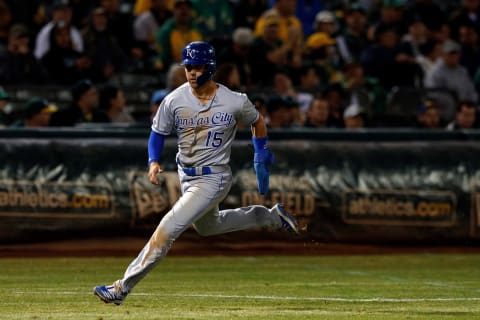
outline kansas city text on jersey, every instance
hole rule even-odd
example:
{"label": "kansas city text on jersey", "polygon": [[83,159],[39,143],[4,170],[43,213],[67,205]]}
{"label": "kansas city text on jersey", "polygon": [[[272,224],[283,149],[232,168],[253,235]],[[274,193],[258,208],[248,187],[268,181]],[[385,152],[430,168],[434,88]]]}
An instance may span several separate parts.
{"label": "kansas city text on jersey", "polygon": [[192,117],[185,118],[177,116],[175,118],[175,126],[180,129],[188,127],[195,127],[199,125],[223,126],[228,127],[232,126],[235,122],[232,114],[224,112],[217,112],[212,115]]}

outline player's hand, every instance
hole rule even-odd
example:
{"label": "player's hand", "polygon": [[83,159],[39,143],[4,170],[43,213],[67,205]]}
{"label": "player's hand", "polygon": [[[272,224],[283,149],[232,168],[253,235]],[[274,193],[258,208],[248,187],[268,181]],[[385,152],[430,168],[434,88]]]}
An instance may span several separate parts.
{"label": "player's hand", "polygon": [[269,188],[269,174],[270,174],[269,170],[268,165],[274,163],[274,155],[267,146],[265,149],[255,152],[254,157],[254,167],[256,175],[258,186],[259,193],[263,195],[267,193]]}
{"label": "player's hand", "polygon": [[149,181],[153,184],[158,185],[160,182],[157,175],[162,172],[163,172],[163,170],[160,166],[158,162],[151,162],[149,167],[148,174]]}

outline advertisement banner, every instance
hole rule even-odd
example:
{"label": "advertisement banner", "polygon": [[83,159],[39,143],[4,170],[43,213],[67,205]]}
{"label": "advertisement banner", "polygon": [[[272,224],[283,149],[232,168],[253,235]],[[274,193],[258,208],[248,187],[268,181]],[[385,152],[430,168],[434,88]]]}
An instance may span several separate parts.
{"label": "advertisement banner", "polygon": [[[328,135],[313,139],[271,139],[270,146],[277,159],[271,169],[270,192],[262,197],[257,191],[257,183],[252,163],[253,153],[249,140],[239,139],[233,145],[231,159],[234,182],[230,193],[222,203],[220,208],[231,208],[256,204],[271,206],[280,201],[288,211],[297,216],[305,239],[332,241],[353,241],[436,242],[465,240],[480,236],[480,189],[479,168],[480,148],[475,141],[369,141],[350,139],[333,139]],[[180,188],[175,164],[176,142],[174,138],[167,138],[161,164],[165,170],[157,187],[147,180],[147,131],[144,136],[90,137],[81,136],[59,137],[1,137],[0,143],[0,242],[24,241],[35,237],[54,237],[58,235],[81,235],[95,233],[103,234],[153,229],[180,196]]]}

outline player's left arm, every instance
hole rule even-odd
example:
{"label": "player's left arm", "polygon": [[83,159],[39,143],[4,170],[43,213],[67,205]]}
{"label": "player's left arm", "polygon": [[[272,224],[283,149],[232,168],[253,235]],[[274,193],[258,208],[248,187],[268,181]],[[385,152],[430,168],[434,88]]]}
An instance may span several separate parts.
{"label": "player's left arm", "polygon": [[254,167],[257,179],[259,194],[265,194],[268,192],[269,184],[269,170],[268,165],[274,163],[274,157],[267,144],[268,140],[267,133],[267,128],[263,116],[259,113],[258,119],[251,125],[252,135],[252,140],[254,148]]}
{"label": "player's left arm", "polygon": [[171,113],[170,104],[166,102],[170,100],[165,98],[161,103],[157,110],[152,122],[151,131],[148,142],[148,175],[149,181],[153,184],[158,185],[160,182],[157,175],[164,171],[160,165],[160,160],[164,145],[165,138],[170,134],[173,123],[173,111]]}

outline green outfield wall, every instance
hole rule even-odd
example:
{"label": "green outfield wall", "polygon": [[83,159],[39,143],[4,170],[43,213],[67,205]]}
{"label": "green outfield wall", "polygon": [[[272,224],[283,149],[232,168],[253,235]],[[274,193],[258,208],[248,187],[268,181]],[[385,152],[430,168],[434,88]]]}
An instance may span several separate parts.
{"label": "green outfield wall", "polygon": [[[480,235],[480,131],[423,131],[406,129],[347,131],[333,130],[312,130],[270,131],[270,145],[277,161],[271,168],[270,193],[261,197],[257,192],[252,162],[253,154],[248,131],[239,131],[232,152],[232,166],[234,181],[230,194],[222,204],[222,208],[261,204],[270,206],[277,202],[283,203],[287,210],[295,214],[305,229],[302,238],[326,241],[421,242],[440,243],[476,240]],[[40,238],[71,237],[93,234],[114,234],[152,229],[180,195],[175,163],[176,141],[173,137],[166,139],[162,162],[165,169],[160,186],[151,186],[146,176],[148,128],[110,128],[88,127],[62,130],[0,130],[0,242],[16,242]]]}

